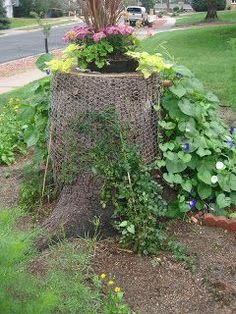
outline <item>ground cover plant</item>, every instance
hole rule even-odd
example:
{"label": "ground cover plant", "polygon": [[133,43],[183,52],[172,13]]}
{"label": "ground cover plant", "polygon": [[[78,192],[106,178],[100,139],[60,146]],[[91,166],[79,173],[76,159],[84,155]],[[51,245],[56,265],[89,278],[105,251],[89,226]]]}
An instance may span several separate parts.
{"label": "ground cover plant", "polygon": [[0,215],[1,237],[0,241],[1,253],[0,263],[1,267],[0,274],[1,279],[0,282],[1,289],[0,290],[0,307],[2,312],[7,313],[34,313],[38,311],[40,313],[50,313],[52,308],[55,306],[57,300],[55,295],[48,289],[40,291],[39,283],[23,270],[27,262],[29,262],[34,254],[30,247],[33,237],[32,232],[20,232],[14,229],[14,224],[16,223],[16,219],[22,215],[21,211],[19,209],[16,211],[6,211],[1,210]]}
{"label": "ground cover plant", "polygon": [[0,106],[1,122],[1,142],[0,157],[1,163],[9,164],[15,161],[16,154],[26,152],[26,148],[33,146],[41,142],[46,142],[46,136],[45,131],[48,120],[48,102],[49,80],[45,79],[32,86],[31,92],[35,95],[30,99],[25,100],[25,99],[11,97],[9,98],[5,96],[2,97],[2,105]]}
{"label": "ground cover plant", "polygon": [[163,33],[159,34],[141,42],[141,49],[150,53],[157,52],[161,52],[165,56],[168,50],[168,57],[174,58],[175,63],[183,64],[189,68],[190,68],[197,78],[203,82],[205,87],[209,90],[212,90],[219,97],[221,105],[231,106],[232,109],[236,109],[235,100],[236,96],[235,92],[236,88],[236,83],[234,78],[235,74],[234,66],[235,54],[232,50],[229,43],[230,38],[235,38],[236,26],[224,26],[220,27],[207,27],[200,29],[195,29]]}
{"label": "ground cover plant", "polygon": [[[57,246],[52,248],[47,251],[46,258],[33,249],[33,244],[37,231],[30,228],[24,231],[19,230],[16,224],[26,214],[19,208],[15,209],[0,210],[0,246],[1,250],[0,265],[0,306],[1,312],[8,314],[12,313],[19,314],[24,313],[28,314],[39,313],[46,314],[55,313],[114,314],[129,314],[130,310],[125,304],[123,300],[123,293],[120,287],[117,287],[113,278],[104,274],[100,277],[90,276],[87,272],[89,259],[91,258],[94,244],[92,240],[77,242],[76,245],[72,242],[61,243]],[[33,273],[39,263],[41,266],[41,274]]]}
{"label": "ground cover plant", "polygon": [[10,98],[9,101],[0,108],[0,120],[1,118],[0,131],[0,162],[2,163],[9,164],[15,161],[15,153],[21,153],[25,152],[25,147],[22,136],[23,132],[23,126],[24,126],[23,122],[17,119],[17,112],[19,108],[19,104],[20,100],[19,98],[13,99],[15,98]]}
{"label": "ground cover plant", "polygon": [[[199,210],[212,211],[216,213],[222,213],[222,209],[228,209],[231,204],[235,204],[236,179],[235,166],[236,141],[235,126],[229,128],[219,119],[217,110],[218,100],[216,96],[210,92],[205,90],[202,85],[186,67],[176,65],[165,67],[161,74],[169,78],[170,86],[163,94],[163,100],[155,107],[163,112],[162,119],[159,124],[163,132],[162,136],[159,136],[159,147],[163,153],[162,160],[157,162],[157,166],[163,170],[162,174],[165,181],[173,186],[178,187],[178,206],[169,207],[169,212],[170,216],[178,216],[187,212],[195,208]],[[139,70],[147,77],[156,72],[155,63],[160,64],[160,55],[154,56],[144,53],[129,53],[139,60]]]}
{"label": "ground cover plant", "polygon": [[[181,26],[179,27],[185,26],[189,26],[194,24],[198,25],[197,24],[204,22],[205,16],[206,16],[206,12],[203,12],[199,13],[193,13],[183,16],[181,16],[177,17],[176,22],[176,26]],[[218,20],[219,23],[236,23],[236,12],[232,10],[233,11],[218,11],[217,14],[219,19]]]}
{"label": "ground cover plant", "polygon": [[[47,160],[47,141],[48,137],[47,130],[50,80],[47,78],[36,82],[32,83],[23,88],[12,93],[3,94],[0,98],[1,102],[0,110],[1,114],[1,134],[0,157],[0,163],[9,165],[15,161],[19,154],[27,155],[31,149],[31,161],[27,163],[25,167],[20,196],[20,204],[30,210],[41,204],[44,198],[48,200],[50,196],[54,195],[53,190],[50,186],[49,181],[51,182],[51,176],[45,178],[43,170]],[[47,183],[47,188],[43,188],[45,179]],[[21,98],[13,97],[18,94]]]}

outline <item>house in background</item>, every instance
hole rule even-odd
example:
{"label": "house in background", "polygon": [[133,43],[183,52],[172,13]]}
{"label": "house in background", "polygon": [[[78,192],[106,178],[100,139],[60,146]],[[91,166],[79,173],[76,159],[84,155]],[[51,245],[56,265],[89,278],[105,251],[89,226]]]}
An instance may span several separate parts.
{"label": "house in background", "polygon": [[229,0],[228,2],[231,9],[232,10],[236,10],[236,0]]}
{"label": "house in background", "polygon": [[6,11],[6,15],[8,18],[12,18],[13,16],[13,7],[15,6],[19,6],[19,0],[3,0],[3,4]]}

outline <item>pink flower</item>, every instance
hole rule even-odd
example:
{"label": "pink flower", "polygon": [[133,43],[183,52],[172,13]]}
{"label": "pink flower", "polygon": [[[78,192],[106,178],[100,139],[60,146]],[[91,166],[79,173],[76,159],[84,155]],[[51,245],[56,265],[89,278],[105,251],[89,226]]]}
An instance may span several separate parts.
{"label": "pink flower", "polygon": [[104,38],[106,38],[106,35],[103,31],[99,31],[101,32],[95,33],[92,37],[92,39],[96,42],[98,42]]}
{"label": "pink flower", "polygon": [[82,39],[80,40],[86,39],[84,38],[92,33],[92,31],[89,27],[85,26],[84,27],[78,26],[76,27],[74,27],[73,30],[75,33],[76,40],[77,39]]}
{"label": "pink flower", "polygon": [[67,43],[71,41],[75,40],[75,34],[73,30],[72,30],[68,32],[67,32],[63,38],[63,40],[66,44]]}
{"label": "pink flower", "polygon": [[120,33],[118,27],[116,26],[109,26],[111,27],[107,27],[105,30],[106,34],[111,35],[116,35]]}
{"label": "pink flower", "polygon": [[134,28],[133,27],[124,25],[125,26],[120,26],[120,33],[123,35],[130,35],[134,32]]}
{"label": "pink flower", "polygon": [[130,26],[123,25],[119,25],[117,26],[112,26],[105,28],[104,32],[108,35],[119,35],[117,34],[126,35],[130,35],[134,32],[134,28]]}
{"label": "pink flower", "polygon": [[68,42],[77,40],[81,40],[85,39],[85,37],[90,35],[92,34],[92,30],[89,27],[85,26],[77,26],[73,28],[73,29],[66,33],[64,37],[63,38],[64,42]]}

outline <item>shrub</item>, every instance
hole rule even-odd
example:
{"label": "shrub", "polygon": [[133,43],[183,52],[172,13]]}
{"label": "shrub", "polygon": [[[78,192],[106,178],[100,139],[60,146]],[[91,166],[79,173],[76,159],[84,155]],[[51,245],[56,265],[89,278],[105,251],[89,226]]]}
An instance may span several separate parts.
{"label": "shrub", "polygon": [[0,122],[1,120],[0,127],[0,164],[9,164],[15,161],[15,155],[20,152],[21,153],[25,152],[26,145],[24,144],[23,137],[23,122],[18,119],[18,112],[20,105],[20,99],[16,98],[10,98],[7,104],[0,107]]}
{"label": "shrub", "polygon": [[180,8],[177,6],[176,5],[173,9],[174,12],[179,12]]}
{"label": "shrub", "polygon": [[50,9],[47,14],[48,17],[51,18],[55,18],[62,17],[64,15],[63,10],[59,9]]}
{"label": "shrub", "polygon": [[9,26],[10,22],[8,18],[6,18],[6,14],[5,9],[3,6],[3,2],[4,1],[0,0],[0,31],[1,29],[5,29],[9,28]]}
{"label": "shrub", "polygon": [[0,17],[0,30],[7,29],[9,28],[10,24],[10,20],[9,19],[4,17]]}
{"label": "shrub", "polygon": [[[192,0],[191,4],[193,9],[197,12],[206,12],[208,7],[207,4],[206,0]],[[217,8],[217,10],[224,10],[226,6],[226,0],[216,0]]]}
{"label": "shrub", "polygon": [[15,156],[19,153],[25,153],[27,148],[38,146],[37,147],[38,155],[47,155],[46,142],[46,128],[48,121],[48,95],[50,83],[49,79],[45,79],[38,82],[31,91],[32,95],[32,98],[26,102],[18,98],[9,98],[8,102],[0,107],[0,164],[9,164],[15,161]]}

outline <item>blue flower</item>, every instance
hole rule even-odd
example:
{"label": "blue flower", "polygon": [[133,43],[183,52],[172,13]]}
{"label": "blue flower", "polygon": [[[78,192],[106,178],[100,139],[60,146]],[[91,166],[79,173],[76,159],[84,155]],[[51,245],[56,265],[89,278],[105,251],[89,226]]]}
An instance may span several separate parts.
{"label": "blue flower", "polygon": [[230,127],[229,130],[230,134],[233,134],[235,130],[235,128],[234,127]]}
{"label": "blue flower", "polygon": [[190,148],[190,147],[189,143],[184,143],[183,145],[182,143],[182,148],[184,152],[188,152]]}
{"label": "blue flower", "polygon": [[196,208],[195,207],[197,203],[197,200],[193,199],[191,199],[187,202],[190,209]]}
{"label": "blue flower", "polygon": [[225,142],[231,149],[234,145],[234,143],[230,137],[227,137],[226,141]]}
{"label": "blue flower", "polygon": [[177,72],[176,74],[176,78],[178,78],[179,79],[183,77],[183,75],[181,73]]}

